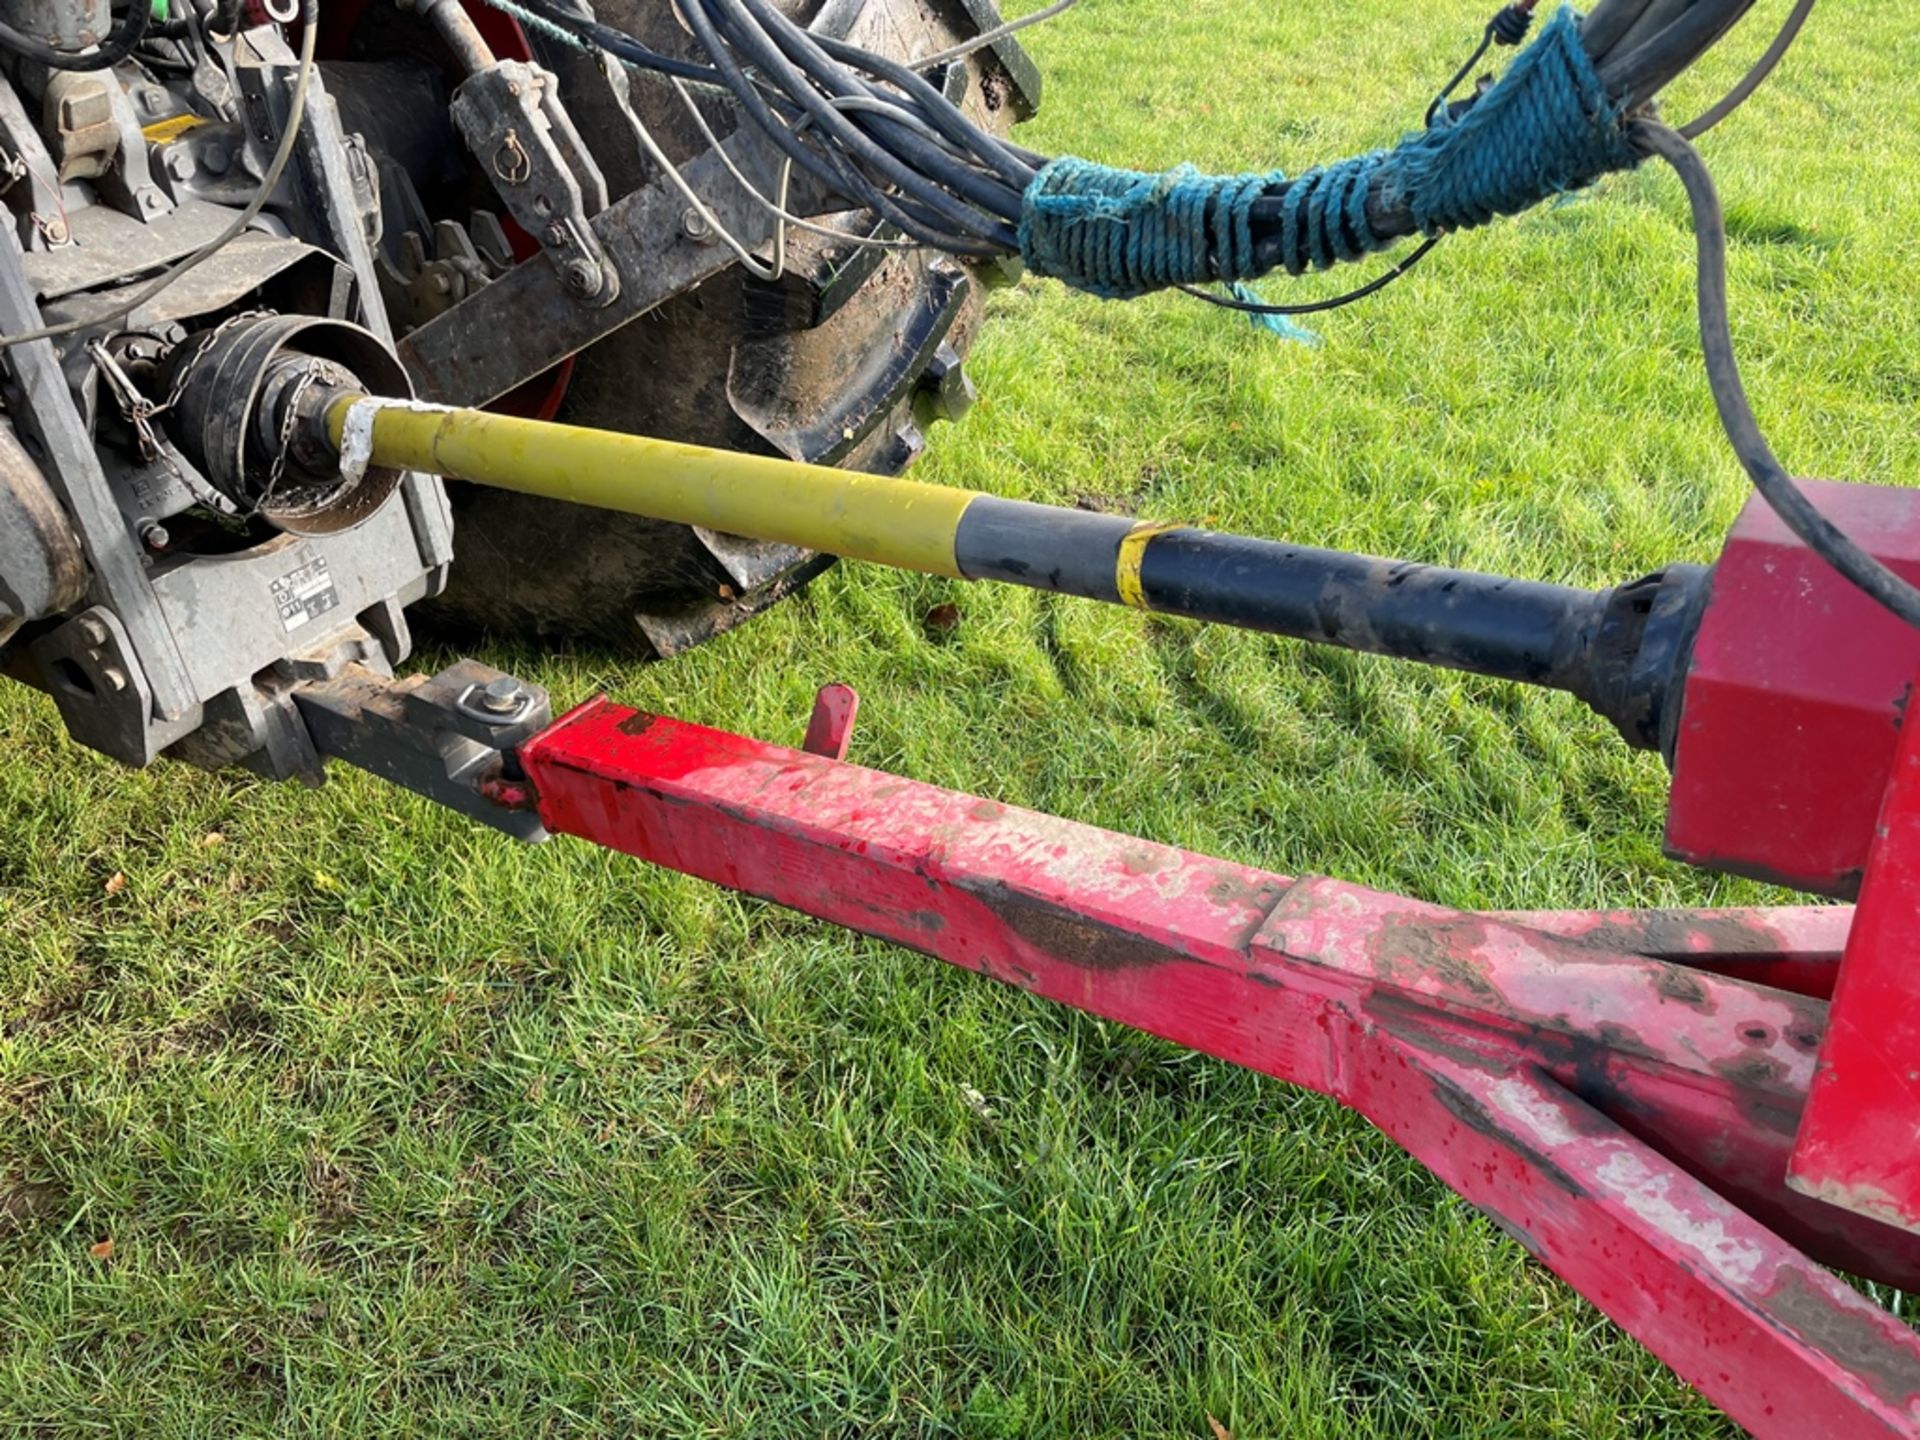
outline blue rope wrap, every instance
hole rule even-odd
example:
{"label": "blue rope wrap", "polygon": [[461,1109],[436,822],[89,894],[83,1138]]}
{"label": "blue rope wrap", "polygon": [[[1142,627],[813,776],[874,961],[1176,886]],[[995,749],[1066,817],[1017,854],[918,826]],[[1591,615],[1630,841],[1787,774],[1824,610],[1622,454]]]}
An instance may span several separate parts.
{"label": "blue rope wrap", "polygon": [[1294,275],[1352,260],[1393,242],[1375,234],[1367,219],[1368,195],[1410,210],[1416,226],[1427,234],[1479,226],[1639,162],[1626,140],[1622,117],[1580,44],[1578,15],[1563,7],[1495,85],[1458,119],[1449,121],[1443,108],[1433,128],[1409,136],[1391,150],[1371,152],[1308,171],[1290,182],[1279,172],[1207,177],[1188,165],[1160,174],[1117,169],[1066,155],[1042,168],[1024,196],[1018,239],[1028,268],[1104,298],[1129,298],[1177,284],[1243,281],[1274,267],[1257,260],[1250,221],[1255,201],[1274,193],[1282,196],[1278,265]]}
{"label": "blue rope wrap", "polygon": [[1042,169],[1024,196],[1019,235],[1023,255],[1031,268],[1106,298],[1128,298],[1179,283],[1252,274],[1256,269],[1251,221],[1252,203],[1270,188],[1286,181],[1280,173],[1220,177],[1204,175],[1188,164],[1160,174],[1115,169],[1072,157],[1059,157]]}

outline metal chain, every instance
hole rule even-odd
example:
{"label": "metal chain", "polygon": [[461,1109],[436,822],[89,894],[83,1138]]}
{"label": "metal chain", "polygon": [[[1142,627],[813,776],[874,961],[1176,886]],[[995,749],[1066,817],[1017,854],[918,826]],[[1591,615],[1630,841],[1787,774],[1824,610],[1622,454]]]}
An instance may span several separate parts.
{"label": "metal chain", "polygon": [[282,480],[301,414],[299,401],[315,385],[328,377],[325,362],[309,357],[298,379],[294,381],[282,403],[282,416],[277,446],[267,483],[258,500],[244,518],[252,519],[271,503]]}
{"label": "metal chain", "polygon": [[258,310],[236,312],[210,329],[189,338],[203,341],[200,350],[177,373],[165,399],[157,401],[146,395],[113,357],[100,338],[88,342],[86,350],[134,432],[142,461],[149,464],[159,462],[197,501],[224,516],[246,520],[258,512],[258,507],[243,515],[235,501],[209,484],[192,467],[184,465],[175,448],[153,422],[176,406],[201,363],[225,331],[244,321],[269,316],[274,312]]}
{"label": "metal chain", "polygon": [[251,319],[271,317],[275,312],[263,310],[249,310],[235,313],[207,331],[200,332],[189,339],[204,340],[197,354],[185,365],[181,367],[165,401],[161,402],[154,413],[159,414],[169,410],[177,403],[196,370],[213,348],[221,335],[238,324]]}
{"label": "metal chain", "polygon": [[159,463],[199,502],[226,516],[238,516],[238,506],[199,476],[190,466],[183,466],[173,446],[153,424],[153,418],[167,410],[178,398],[178,386],[165,402],[155,402],[143,393],[97,338],[89,343],[86,350],[135,433],[142,463]]}

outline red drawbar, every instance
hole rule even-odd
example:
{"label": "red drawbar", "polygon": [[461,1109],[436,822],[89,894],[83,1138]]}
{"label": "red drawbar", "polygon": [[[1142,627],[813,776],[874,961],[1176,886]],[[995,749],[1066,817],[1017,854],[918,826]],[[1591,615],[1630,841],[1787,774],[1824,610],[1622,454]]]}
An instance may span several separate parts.
{"label": "red drawbar", "polygon": [[[1824,1270],[1820,1259],[1907,1287],[1920,1283],[1920,1236],[1797,1195],[1785,1185],[1787,1162],[1828,1018],[1825,1001],[1717,973],[1740,954],[1830,967],[1840,922],[1806,912],[1514,918],[1458,912],[1329,880],[1291,878],[1045,816],[809,754],[596,701],[572,711],[520,751],[544,825],[915,949],[1017,987],[1333,1096],[1364,1115],[1756,1435],[1911,1436],[1920,1426],[1920,1335]],[[1646,940],[1665,960],[1614,949],[1621,939]]]}
{"label": "red drawbar", "polygon": [[[1769,880],[1808,892],[1851,898],[1858,892],[1913,675],[1920,666],[1920,635],[1869,599],[1812,554],[1756,496],[1744,508],[1713,571],[1711,594],[1695,641],[1679,722],[1666,841],[1669,854],[1693,864]],[[1815,506],[1896,572],[1920,582],[1920,490],[1802,481]]]}

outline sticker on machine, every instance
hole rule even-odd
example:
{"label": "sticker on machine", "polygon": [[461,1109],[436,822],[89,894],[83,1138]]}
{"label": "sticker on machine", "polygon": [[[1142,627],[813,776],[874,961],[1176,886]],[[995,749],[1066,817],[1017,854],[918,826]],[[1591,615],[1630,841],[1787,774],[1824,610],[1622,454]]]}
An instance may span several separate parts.
{"label": "sticker on machine", "polygon": [[338,592],[330,576],[326,559],[318,557],[272,582],[271,590],[285,631],[291,632],[338,606],[340,602]]}

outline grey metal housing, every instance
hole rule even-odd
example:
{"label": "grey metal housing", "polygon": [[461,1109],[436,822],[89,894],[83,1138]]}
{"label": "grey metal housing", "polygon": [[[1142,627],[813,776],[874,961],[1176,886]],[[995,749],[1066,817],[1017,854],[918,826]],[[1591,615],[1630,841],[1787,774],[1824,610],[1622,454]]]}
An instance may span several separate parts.
{"label": "grey metal housing", "polygon": [[[389,675],[411,649],[403,608],[441,588],[453,552],[449,507],[438,479],[409,474],[393,498],[355,525],[331,534],[266,533],[217,554],[171,543],[178,516],[220,498],[218,490],[166,435],[163,412],[132,447],[107,438],[144,399],[163,407],[167,400],[128,380],[127,371],[178,340],[196,316],[226,312],[278,278],[324,298],[325,313],[393,342],[371,263],[380,217],[365,167],[316,71],[289,175],[256,230],[124,319],[7,349],[0,470],[0,664],[49,691],[75,739],[135,766],[168,752],[208,765],[243,763],[269,775],[319,777],[319,758],[290,696],[294,687],[354,667]],[[12,335],[106,310],[151,267],[196,249],[226,226],[280,142],[296,61],[272,26],[238,35],[188,80],[158,84],[131,63],[99,76],[57,75],[0,86],[0,139],[58,187],[52,211],[9,192],[30,213],[0,241],[0,332]],[[79,133],[96,113],[105,123],[84,155]],[[60,564],[63,544],[84,564]]]}

